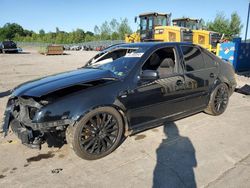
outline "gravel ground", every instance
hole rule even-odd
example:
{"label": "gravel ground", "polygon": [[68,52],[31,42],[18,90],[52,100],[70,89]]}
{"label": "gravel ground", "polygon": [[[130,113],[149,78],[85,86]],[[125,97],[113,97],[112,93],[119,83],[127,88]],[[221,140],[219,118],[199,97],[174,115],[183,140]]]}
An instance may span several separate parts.
{"label": "gravel ground", "polygon": [[245,85],[246,84],[250,85],[250,72],[243,72],[245,73],[241,73],[237,75],[236,74],[237,84],[237,88],[239,88]]}

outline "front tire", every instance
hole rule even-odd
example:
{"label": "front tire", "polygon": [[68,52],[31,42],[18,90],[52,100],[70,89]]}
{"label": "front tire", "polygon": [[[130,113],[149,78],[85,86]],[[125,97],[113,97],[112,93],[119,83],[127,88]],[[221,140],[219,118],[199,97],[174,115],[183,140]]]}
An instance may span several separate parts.
{"label": "front tire", "polygon": [[68,137],[67,141],[70,145],[76,154],[80,157],[87,160],[95,160],[103,157],[109,154],[115,150],[119,145],[122,139],[124,132],[124,126],[123,121],[121,116],[117,110],[111,107],[101,107],[91,111],[85,115],[77,124],[72,127],[68,127],[66,135]]}
{"label": "front tire", "polygon": [[229,100],[229,91],[228,86],[224,83],[220,83],[222,84],[217,85],[215,89],[213,91],[210,97],[210,100],[208,105],[206,109],[205,108],[205,112],[211,115],[212,115],[216,116],[221,114],[226,110]]}

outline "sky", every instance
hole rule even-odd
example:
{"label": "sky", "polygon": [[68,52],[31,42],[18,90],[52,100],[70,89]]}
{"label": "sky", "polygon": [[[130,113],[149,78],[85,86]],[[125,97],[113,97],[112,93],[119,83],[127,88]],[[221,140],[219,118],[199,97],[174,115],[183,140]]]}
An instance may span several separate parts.
{"label": "sky", "polygon": [[[19,24],[25,28],[37,32],[41,29],[43,29],[47,32],[55,30],[57,26],[61,30],[69,32],[75,30],[76,28],[80,28],[86,31],[88,30],[93,32],[95,25],[100,25],[105,21],[109,21],[113,18],[119,19],[122,18],[128,18],[129,23],[134,31],[137,29],[137,24],[134,23],[134,17],[144,12],[155,12],[172,13],[172,19],[184,16],[195,18],[202,18],[206,21],[212,21],[218,12],[224,12],[227,17],[229,18],[232,12],[236,11],[239,15],[244,26],[241,32],[241,36],[244,37],[246,28],[248,4],[250,0],[168,0],[98,0],[29,0],[0,0],[0,28],[7,22],[13,23],[14,22]],[[250,38],[250,29],[248,29],[248,38]]]}

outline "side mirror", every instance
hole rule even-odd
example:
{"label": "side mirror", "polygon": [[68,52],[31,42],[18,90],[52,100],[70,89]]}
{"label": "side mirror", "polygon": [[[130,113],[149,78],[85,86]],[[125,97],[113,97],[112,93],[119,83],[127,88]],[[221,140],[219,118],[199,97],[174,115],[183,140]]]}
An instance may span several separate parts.
{"label": "side mirror", "polygon": [[159,78],[158,72],[155,70],[144,70],[141,75],[140,77],[142,78],[140,79],[146,81],[155,80]]}

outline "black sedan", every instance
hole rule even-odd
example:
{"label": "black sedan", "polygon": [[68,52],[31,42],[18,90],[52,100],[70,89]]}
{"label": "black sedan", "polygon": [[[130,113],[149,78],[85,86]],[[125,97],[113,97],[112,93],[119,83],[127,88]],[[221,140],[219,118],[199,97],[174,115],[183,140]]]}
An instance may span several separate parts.
{"label": "black sedan", "polygon": [[187,43],[149,43],[122,44],[113,46],[100,52],[83,67],[76,70],[47,77],[25,83],[14,89],[7,104],[3,129],[7,133],[10,126],[25,145],[34,148],[40,148],[42,143],[46,142],[48,135],[64,135],[76,154],[82,158],[90,160],[98,159],[107,155],[116,149],[124,138],[147,129],[158,126],[167,121],[172,121],[203,111],[212,115],[219,115],[224,112],[228,104],[229,98],[236,86],[234,71],[231,65],[201,47]]}
{"label": "black sedan", "polygon": [[2,41],[4,42],[0,42],[0,53],[4,53],[9,52],[17,53],[18,51],[16,43],[12,41]]}

